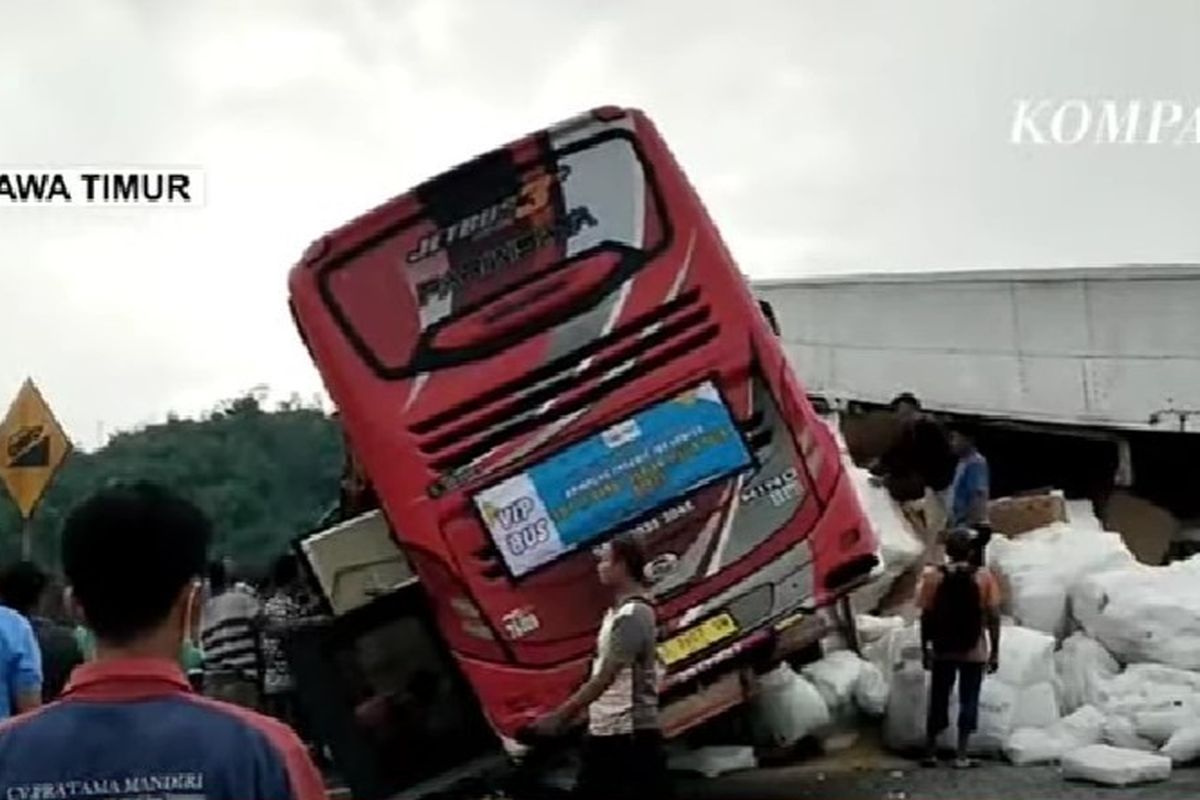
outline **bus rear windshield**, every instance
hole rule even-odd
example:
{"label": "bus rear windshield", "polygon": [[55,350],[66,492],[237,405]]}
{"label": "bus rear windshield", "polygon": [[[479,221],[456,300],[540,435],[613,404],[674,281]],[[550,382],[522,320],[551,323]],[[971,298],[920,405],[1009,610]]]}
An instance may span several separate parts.
{"label": "bus rear windshield", "polygon": [[[669,228],[662,214],[662,202],[651,171],[632,135],[626,130],[611,130],[585,140],[556,144],[545,136],[484,156],[413,191],[418,211],[330,260],[321,269],[320,288],[334,315],[361,354],[383,377],[402,377],[486,355],[562,320],[564,313],[579,313],[593,304],[668,245]],[[511,318],[567,296],[575,305],[505,329],[505,297],[513,298]]]}

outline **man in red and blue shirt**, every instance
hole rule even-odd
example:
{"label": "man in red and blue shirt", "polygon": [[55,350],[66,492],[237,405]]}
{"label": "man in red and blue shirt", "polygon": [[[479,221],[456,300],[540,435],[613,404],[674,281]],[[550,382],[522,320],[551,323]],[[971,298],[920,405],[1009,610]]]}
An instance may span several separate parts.
{"label": "man in red and blue shirt", "polygon": [[71,513],[63,532],[63,563],[77,609],[96,638],[96,658],[75,670],[60,700],[0,725],[0,797],[10,800],[103,797],[141,798],[182,797],[194,800],[325,800],[324,783],[295,732],[280,722],[241,708],[195,695],[177,661],[184,640],[197,625],[201,602],[201,579],[207,560],[209,523],[192,504],[151,483],[106,488]]}

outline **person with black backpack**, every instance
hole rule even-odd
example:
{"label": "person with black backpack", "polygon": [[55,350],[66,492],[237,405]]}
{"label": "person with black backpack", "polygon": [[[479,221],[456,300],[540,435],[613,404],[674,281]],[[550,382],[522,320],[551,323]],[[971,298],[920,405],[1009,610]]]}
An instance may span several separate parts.
{"label": "person with black backpack", "polygon": [[985,671],[992,674],[997,670],[1000,641],[1000,590],[994,575],[987,568],[974,564],[976,547],[970,530],[959,528],[951,531],[945,544],[946,562],[944,566],[927,569],[920,586],[918,604],[922,612],[920,627],[925,668],[932,672],[927,719],[925,765],[937,766],[937,739],[949,726],[950,697],[957,682],[959,698],[958,735],[955,766],[961,768],[975,765],[967,757],[967,743],[977,726],[980,692]]}

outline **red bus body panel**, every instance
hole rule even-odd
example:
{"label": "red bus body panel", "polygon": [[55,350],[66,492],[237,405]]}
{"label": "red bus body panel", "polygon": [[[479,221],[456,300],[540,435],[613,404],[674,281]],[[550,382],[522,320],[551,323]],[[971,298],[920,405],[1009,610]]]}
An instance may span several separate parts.
{"label": "red bus body panel", "polygon": [[[662,572],[656,586],[662,639],[716,613],[730,613],[739,635],[671,668],[674,677],[799,609],[827,604],[871,567],[878,545],[858,505],[830,432],[814,413],[779,344],[694,191],[650,121],[639,111],[607,108],[594,111],[505,147],[387,203],[314,242],[290,276],[291,304],[302,336],[338,410],[350,441],[436,609],[439,625],[498,732],[507,735],[564,699],[586,672],[606,598],[587,547],[515,581],[497,560],[491,540],[470,499],[471,493],[705,380],[714,382],[755,455],[754,470],[710,484],[638,524],[654,566]],[[596,229],[606,235],[592,252],[584,247]]]}

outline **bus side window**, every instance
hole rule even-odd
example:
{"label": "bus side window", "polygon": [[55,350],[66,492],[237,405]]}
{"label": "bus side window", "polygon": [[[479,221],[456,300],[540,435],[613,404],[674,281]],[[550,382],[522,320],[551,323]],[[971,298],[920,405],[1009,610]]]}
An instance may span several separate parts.
{"label": "bus side window", "polygon": [[780,331],[777,320],[772,307],[768,301],[762,300],[758,300],[759,305],[762,312],[775,335],[780,337]]}

